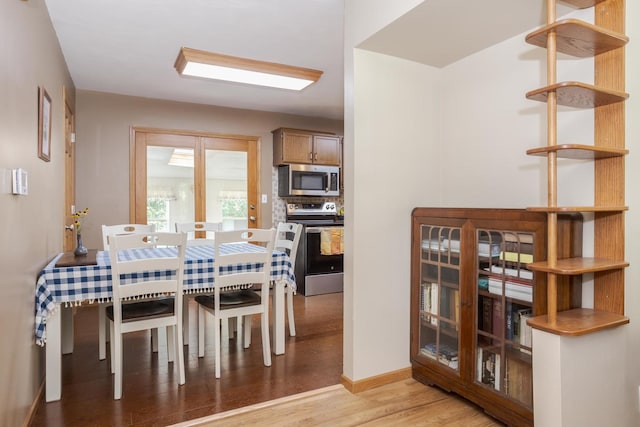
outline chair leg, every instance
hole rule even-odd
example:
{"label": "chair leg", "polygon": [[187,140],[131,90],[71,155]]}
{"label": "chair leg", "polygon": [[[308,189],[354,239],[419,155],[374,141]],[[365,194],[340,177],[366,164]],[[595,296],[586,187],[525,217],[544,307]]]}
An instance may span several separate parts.
{"label": "chair leg", "polygon": [[109,323],[110,335],[112,338],[110,342],[110,357],[111,373],[114,374],[115,372],[115,358],[114,339],[113,341],[114,333],[114,324],[111,320]]}
{"label": "chair leg", "polygon": [[117,335],[112,333],[111,338],[111,344],[114,348],[115,358],[114,356],[115,361],[114,366],[115,364],[114,387],[114,399],[117,400],[121,399],[122,393],[123,362],[123,342],[122,335],[118,331]]}
{"label": "chair leg", "polygon": [[183,322],[182,326],[183,340],[184,345],[188,345],[189,343],[190,324],[189,321],[190,316],[189,309],[189,299],[185,296],[183,299]]}
{"label": "chair leg", "polygon": [[295,322],[294,318],[293,297],[293,291],[291,287],[287,286],[286,292],[287,294],[287,302],[288,320],[289,324],[290,336],[296,336]]}
{"label": "chair leg", "polygon": [[153,353],[158,352],[158,330],[157,328],[153,328],[151,332],[152,349]]}
{"label": "chair leg", "polygon": [[99,360],[104,360],[106,357],[106,353],[107,329],[106,318],[105,305],[101,303],[98,303],[98,318],[99,340]]}
{"label": "chair leg", "polygon": [[174,334],[180,335],[181,331],[177,331],[174,326],[167,326],[165,329],[166,340],[168,355],[168,362],[173,362],[175,355],[175,346],[174,348],[175,341]]}
{"label": "chair leg", "polygon": [[215,326],[214,324],[215,360],[215,374],[216,378],[220,378],[221,374],[221,369],[220,365],[221,361],[221,325],[220,318],[214,315]]}
{"label": "chair leg", "polygon": [[205,314],[204,310],[198,304],[198,357],[204,357],[205,339]]}
{"label": "chair leg", "polygon": [[246,349],[250,347],[251,343],[252,319],[252,315],[246,315],[241,318],[243,334],[244,336],[244,348]]}
{"label": "chair leg", "polygon": [[234,339],[238,330],[238,318],[236,317],[231,317],[231,318],[223,320],[222,326],[224,329],[224,320],[226,320],[228,324],[227,330],[228,329],[229,331],[229,339]]}
{"label": "chair leg", "polygon": [[264,366],[271,366],[271,348],[270,344],[269,323],[269,317],[267,313],[263,312],[261,315],[262,342],[263,350]]}
{"label": "chair leg", "polygon": [[185,377],[184,354],[184,350],[183,333],[182,335],[176,326],[175,341],[175,350],[177,353],[177,358],[179,378],[179,385],[185,384]]}

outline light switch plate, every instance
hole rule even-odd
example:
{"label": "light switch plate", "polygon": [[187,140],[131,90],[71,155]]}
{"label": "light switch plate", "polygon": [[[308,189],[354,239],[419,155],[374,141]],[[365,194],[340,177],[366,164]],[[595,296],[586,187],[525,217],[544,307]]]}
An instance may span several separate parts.
{"label": "light switch plate", "polygon": [[261,197],[261,201],[264,205],[265,204],[269,201],[268,200],[267,194],[262,194]]}
{"label": "light switch plate", "polygon": [[12,194],[19,195],[28,195],[28,176],[26,171],[20,168],[12,169]]}

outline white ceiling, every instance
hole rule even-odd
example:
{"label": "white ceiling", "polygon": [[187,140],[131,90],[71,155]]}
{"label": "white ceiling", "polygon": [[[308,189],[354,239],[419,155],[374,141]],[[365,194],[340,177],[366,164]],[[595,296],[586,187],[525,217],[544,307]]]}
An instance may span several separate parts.
{"label": "white ceiling", "polygon": [[[186,102],[270,111],[343,120],[343,0],[45,0],[67,64],[77,89],[96,91]],[[173,65],[182,46],[219,53],[321,70],[325,72],[318,82],[299,92],[207,80],[179,77]]]}
{"label": "white ceiling", "polygon": [[[269,111],[343,120],[343,28],[344,0],[45,0],[66,61],[77,89],[221,106]],[[441,67],[494,44],[540,25],[544,22],[544,2],[540,0],[425,0],[414,9],[362,43],[361,48]],[[180,77],[173,66],[179,50],[183,46],[225,54],[322,70],[324,74],[318,82],[299,92],[207,80]],[[572,9],[559,5],[558,16]]]}

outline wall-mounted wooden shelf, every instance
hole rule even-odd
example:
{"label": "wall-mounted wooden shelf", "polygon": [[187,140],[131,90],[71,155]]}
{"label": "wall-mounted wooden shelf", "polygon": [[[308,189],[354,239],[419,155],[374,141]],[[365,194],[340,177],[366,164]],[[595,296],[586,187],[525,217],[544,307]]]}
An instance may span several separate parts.
{"label": "wall-mounted wooden shelf", "polygon": [[629,319],[624,316],[609,312],[584,308],[569,310],[558,313],[557,318],[555,322],[550,322],[547,314],[528,319],[527,324],[537,329],[558,335],[567,336],[580,336],[623,325],[629,323]]}
{"label": "wall-mounted wooden shelf", "polygon": [[526,42],[533,45],[546,48],[549,33],[555,30],[556,36],[556,45],[557,51],[563,53],[576,57],[591,57],[624,46],[629,40],[627,36],[575,19],[568,19],[555,22],[545,26],[533,32],[526,36]]}
{"label": "wall-mounted wooden shelf", "polygon": [[525,95],[529,99],[542,102],[547,102],[549,93],[555,92],[557,96],[557,104],[560,105],[578,108],[593,108],[625,101],[629,97],[626,93],[597,87],[592,85],[580,82],[570,81],[553,84],[529,92]]}
{"label": "wall-mounted wooden shelf", "polygon": [[551,273],[562,275],[574,275],[625,268],[629,266],[629,262],[621,260],[613,260],[601,258],[568,258],[566,259],[560,259],[556,261],[555,265],[551,265],[546,261],[531,263],[527,265],[528,270]]}
{"label": "wall-mounted wooden shelf", "polygon": [[592,7],[599,3],[600,3],[606,0],[559,0],[563,3],[565,3],[573,6],[580,9]]}
{"label": "wall-mounted wooden shelf", "polygon": [[628,206],[554,206],[542,206],[538,207],[527,207],[527,210],[536,212],[559,213],[582,212],[622,212],[628,210]]}
{"label": "wall-mounted wooden shelf", "polygon": [[556,153],[559,158],[587,160],[594,160],[615,157],[619,157],[628,154],[628,150],[622,149],[603,147],[575,144],[561,144],[557,145],[541,147],[527,150],[527,155],[542,156],[547,156],[551,153]]}

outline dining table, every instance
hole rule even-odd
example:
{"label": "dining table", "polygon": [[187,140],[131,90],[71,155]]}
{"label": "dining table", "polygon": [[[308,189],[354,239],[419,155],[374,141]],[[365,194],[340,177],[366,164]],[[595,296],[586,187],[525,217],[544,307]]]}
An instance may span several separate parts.
{"label": "dining table", "polygon": [[[37,278],[35,301],[35,340],[38,345],[45,347],[46,383],[46,402],[61,400],[61,375],[62,355],[73,352],[73,320],[72,307],[86,304],[110,302],[112,297],[111,265],[108,251],[91,250],[87,258],[73,256],[72,252],[57,254],[43,269]],[[273,352],[278,355],[284,354],[285,322],[284,308],[285,286],[296,287],[294,269],[287,254],[274,249],[271,266],[271,276],[273,287]],[[215,263],[213,246],[186,246],[183,291],[185,295],[210,294],[214,292],[213,282]],[[132,259],[168,255],[176,251],[176,247],[159,247],[123,251],[119,256]],[[262,246],[246,243],[221,244],[221,251],[226,254],[235,253],[265,251]],[[241,270],[259,271],[263,265],[255,264],[242,264],[232,268]],[[169,277],[176,272],[167,271],[148,272],[156,277]],[[122,277],[125,282],[137,276]]]}

